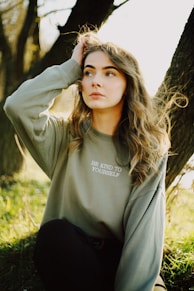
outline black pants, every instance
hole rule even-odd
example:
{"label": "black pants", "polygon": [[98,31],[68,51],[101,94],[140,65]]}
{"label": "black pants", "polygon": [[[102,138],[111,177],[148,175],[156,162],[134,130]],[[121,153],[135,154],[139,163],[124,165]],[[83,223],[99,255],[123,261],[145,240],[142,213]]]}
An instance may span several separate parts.
{"label": "black pants", "polygon": [[49,222],[42,226],[38,233],[34,256],[35,264],[38,272],[47,291],[114,291],[114,281],[117,268],[120,258],[122,248],[122,244],[116,240],[110,239],[103,240],[94,238],[87,236],[84,232],[67,221],[58,219]]}

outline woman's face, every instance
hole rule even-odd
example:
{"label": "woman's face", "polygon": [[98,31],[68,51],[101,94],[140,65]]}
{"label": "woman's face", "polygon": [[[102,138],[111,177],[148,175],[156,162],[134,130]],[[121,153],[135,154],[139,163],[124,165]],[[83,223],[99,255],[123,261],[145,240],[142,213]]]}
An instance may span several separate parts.
{"label": "woman's face", "polygon": [[125,75],[119,71],[115,65],[105,53],[101,51],[96,51],[89,54],[86,58],[84,64],[82,83],[82,94],[84,101],[89,108],[93,110],[111,110],[111,112],[116,113],[116,111],[120,113],[122,112],[123,104],[123,96],[126,89],[127,83]]}

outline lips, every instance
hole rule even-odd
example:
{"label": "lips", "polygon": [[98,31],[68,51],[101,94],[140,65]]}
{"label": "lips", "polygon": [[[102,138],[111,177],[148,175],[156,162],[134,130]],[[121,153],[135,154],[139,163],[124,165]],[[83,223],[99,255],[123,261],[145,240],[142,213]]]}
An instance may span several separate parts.
{"label": "lips", "polygon": [[92,92],[89,96],[93,98],[98,98],[102,96],[104,96],[99,92]]}

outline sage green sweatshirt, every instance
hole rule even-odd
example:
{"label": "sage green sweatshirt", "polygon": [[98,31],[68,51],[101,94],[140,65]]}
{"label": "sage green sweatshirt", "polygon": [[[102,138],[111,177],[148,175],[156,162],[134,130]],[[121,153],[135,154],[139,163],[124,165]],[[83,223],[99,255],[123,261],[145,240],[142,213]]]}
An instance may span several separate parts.
{"label": "sage green sweatshirt", "polygon": [[119,143],[116,149],[111,136],[100,133],[86,123],[84,129],[84,140],[82,148],[69,153],[68,148],[71,137],[68,128],[68,122],[64,119],[51,114],[49,110],[55,97],[65,88],[76,82],[81,76],[81,67],[71,59],[60,65],[52,66],[36,77],[23,83],[12,95],[7,98],[4,109],[20,137],[35,160],[52,181],[42,223],[58,218],[66,218],[92,236],[105,238],[115,236],[124,244],[122,253],[115,281],[115,291],[151,291],[160,270],[163,246],[165,211],[165,189],[164,185],[166,166],[166,155],[159,161],[157,173],[152,173],[141,185],[132,187],[127,166],[121,166],[120,160],[127,160],[129,155]]}

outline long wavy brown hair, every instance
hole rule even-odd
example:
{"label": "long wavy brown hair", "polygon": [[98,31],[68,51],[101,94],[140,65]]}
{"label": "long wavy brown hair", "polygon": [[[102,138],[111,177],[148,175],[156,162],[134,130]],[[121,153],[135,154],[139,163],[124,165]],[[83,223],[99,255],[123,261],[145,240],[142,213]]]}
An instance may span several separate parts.
{"label": "long wavy brown hair", "polygon": [[[155,100],[150,97],[144,85],[144,81],[141,74],[138,63],[132,54],[120,47],[110,42],[101,42],[96,36],[92,34],[87,49],[84,53],[83,62],[82,61],[83,66],[87,56],[91,53],[97,51],[101,51],[105,53],[121,72],[125,74],[127,82],[127,87],[124,97],[124,103],[122,115],[114,134],[115,141],[127,148],[130,156],[129,167],[129,173],[132,177],[134,184],[139,184],[143,182],[150,173],[150,171],[157,169],[158,160],[167,152],[170,145],[167,129],[168,128],[164,112],[160,108],[156,103]],[[85,120],[91,121],[92,116],[91,111],[84,102],[82,97],[80,84],[78,84],[78,92],[75,105],[69,120],[70,120],[70,127],[73,138],[71,145],[73,149],[80,147],[83,143],[84,133],[82,129],[82,125]]]}

